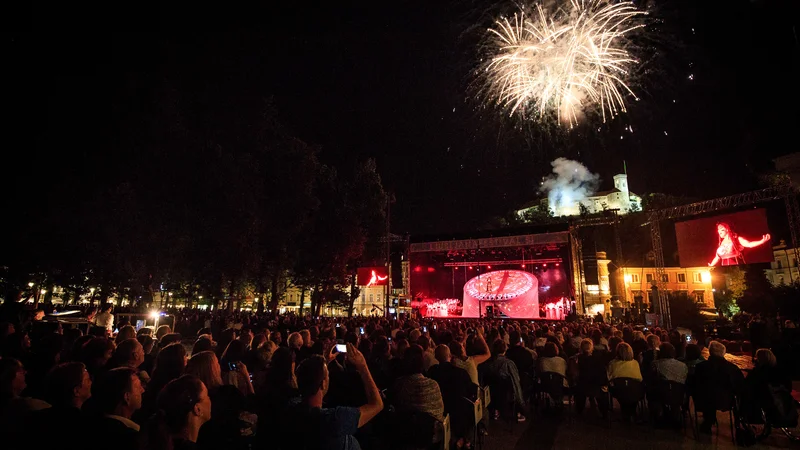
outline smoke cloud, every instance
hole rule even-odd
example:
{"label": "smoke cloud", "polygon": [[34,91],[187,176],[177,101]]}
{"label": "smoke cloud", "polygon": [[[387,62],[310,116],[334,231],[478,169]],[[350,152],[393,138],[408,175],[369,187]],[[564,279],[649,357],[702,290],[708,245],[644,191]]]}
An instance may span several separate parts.
{"label": "smoke cloud", "polygon": [[553,172],[545,178],[538,191],[547,193],[550,209],[557,215],[577,214],[577,211],[571,211],[577,208],[576,202],[583,203],[587,197],[593,195],[598,188],[600,179],[598,175],[591,172],[580,162],[563,158],[558,158],[551,162]]}

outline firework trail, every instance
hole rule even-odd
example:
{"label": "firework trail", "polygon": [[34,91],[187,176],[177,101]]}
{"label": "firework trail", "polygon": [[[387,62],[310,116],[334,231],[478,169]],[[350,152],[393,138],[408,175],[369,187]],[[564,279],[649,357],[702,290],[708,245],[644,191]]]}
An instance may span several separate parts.
{"label": "firework trail", "polygon": [[512,17],[503,17],[495,22],[495,28],[489,29],[491,56],[485,68],[489,100],[505,109],[509,115],[519,114],[524,117],[534,117],[540,120],[556,114],[559,123],[573,125],[588,112],[599,112],[604,120],[626,110],[625,95],[636,97],[626,81],[630,66],[637,64],[637,60],[628,52],[628,34],[643,26],[640,19],[646,14],[629,2],[613,3],[609,0],[571,0],[567,6],[551,11],[536,3],[527,15],[523,9]]}

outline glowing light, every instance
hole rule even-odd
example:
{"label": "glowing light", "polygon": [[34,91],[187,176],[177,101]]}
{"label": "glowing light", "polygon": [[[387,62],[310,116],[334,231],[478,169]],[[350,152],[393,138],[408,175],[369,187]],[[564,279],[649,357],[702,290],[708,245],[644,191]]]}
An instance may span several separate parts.
{"label": "glowing light", "polygon": [[[372,286],[377,285],[378,282],[386,280],[389,276],[378,276],[375,270],[371,270],[371,277],[367,285],[365,286]],[[418,266],[415,270],[417,272],[421,271],[421,267]]]}
{"label": "glowing light", "polygon": [[524,264],[522,264],[521,267],[524,268],[527,266]]}
{"label": "glowing light", "polygon": [[422,267],[420,266],[416,266],[414,269],[415,272],[420,272],[422,271]]}
{"label": "glowing light", "polygon": [[629,274],[625,274],[623,278],[624,278],[624,282],[627,284],[631,283],[632,279],[632,276]]}
{"label": "glowing light", "polygon": [[31,288],[35,285],[34,284],[33,282],[29,282],[28,285],[29,288]]}
{"label": "glowing light", "polygon": [[473,270],[473,267],[471,266],[469,266],[469,270]]}
{"label": "glowing light", "polygon": [[488,83],[488,95],[491,101],[507,110],[510,116],[516,113],[526,117],[534,116],[540,120],[554,114],[560,123],[573,125],[587,112],[598,109],[605,122],[606,116],[613,117],[626,110],[624,99],[626,93],[637,98],[626,82],[630,66],[638,62],[627,51],[628,34],[644,25],[638,23],[638,19],[646,13],[637,9],[632,2],[612,3],[608,0],[571,0],[565,7],[545,9],[540,3],[532,6],[529,18],[524,9],[511,18],[503,17],[495,22],[496,27],[489,30],[492,39],[491,50],[494,56],[486,63],[485,72]]}
{"label": "glowing light", "polygon": [[157,319],[159,316],[159,311],[155,310],[154,310],[150,312],[150,317],[153,319]]}
{"label": "glowing light", "polygon": [[712,280],[710,272],[709,272],[706,271],[701,273],[701,281],[705,284],[707,284],[711,283],[711,279]]}
{"label": "glowing light", "polygon": [[491,266],[489,265],[487,265],[487,269],[491,269]]}
{"label": "glowing light", "polygon": [[[428,267],[427,270],[430,273],[435,272],[435,268],[431,267]],[[385,277],[384,278],[385,280]]]}
{"label": "glowing light", "polygon": [[39,292],[43,295],[47,293],[47,290],[43,289]]}

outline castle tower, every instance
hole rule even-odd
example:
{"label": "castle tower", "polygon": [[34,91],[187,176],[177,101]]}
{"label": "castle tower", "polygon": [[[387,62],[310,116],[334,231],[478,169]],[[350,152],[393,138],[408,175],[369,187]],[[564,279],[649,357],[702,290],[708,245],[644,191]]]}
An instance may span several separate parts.
{"label": "castle tower", "polygon": [[614,187],[621,192],[621,197],[620,201],[621,205],[621,209],[628,211],[631,209],[630,200],[629,189],[628,185],[627,174],[618,174],[613,177],[614,183]]}

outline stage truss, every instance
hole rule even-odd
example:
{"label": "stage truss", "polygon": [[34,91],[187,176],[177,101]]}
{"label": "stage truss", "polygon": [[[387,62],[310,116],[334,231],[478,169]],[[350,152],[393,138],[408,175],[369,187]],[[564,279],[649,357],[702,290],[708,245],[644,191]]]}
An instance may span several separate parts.
{"label": "stage truss", "polygon": [[678,206],[653,211],[648,214],[655,264],[655,281],[658,297],[658,303],[663,325],[668,328],[672,326],[669,303],[663,278],[666,273],[660,226],[662,220],[674,219],[745,206],[754,204],[783,199],[785,203],[793,250],[795,254],[795,261],[800,261],[798,257],[798,221],[800,217],[796,193],[792,185],[787,183],[755,191]]}

